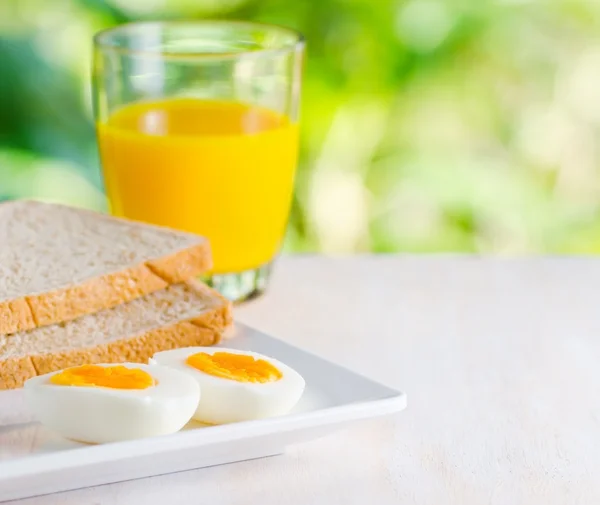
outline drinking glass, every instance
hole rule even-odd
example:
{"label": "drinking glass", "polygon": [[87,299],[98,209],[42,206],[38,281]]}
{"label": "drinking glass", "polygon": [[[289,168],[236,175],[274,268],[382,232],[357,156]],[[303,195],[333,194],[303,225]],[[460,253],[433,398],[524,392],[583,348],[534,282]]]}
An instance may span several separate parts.
{"label": "drinking glass", "polygon": [[288,28],[251,22],[216,21],[127,23],[99,33],[94,37],[94,68],[93,77],[94,109],[102,169],[111,212],[115,215],[201,234],[209,239],[213,254],[213,268],[206,280],[229,299],[238,301],[257,295],[266,288],[272,264],[279,251],[287,226],[298,153],[298,116],[304,43],[300,34]]}

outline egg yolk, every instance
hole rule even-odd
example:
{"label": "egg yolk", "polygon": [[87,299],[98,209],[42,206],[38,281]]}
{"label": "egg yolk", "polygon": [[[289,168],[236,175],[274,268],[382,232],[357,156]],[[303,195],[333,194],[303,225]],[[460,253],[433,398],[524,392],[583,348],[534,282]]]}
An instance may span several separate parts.
{"label": "egg yolk", "polygon": [[274,382],[282,378],[282,373],[275,366],[263,359],[257,359],[253,356],[223,352],[217,352],[211,355],[206,353],[201,352],[189,356],[186,361],[187,364],[203,372],[214,376],[239,382],[262,383]]}
{"label": "egg yolk", "polygon": [[89,387],[102,387],[118,389],[145,389],[156,384],[151,375],[141,369],[129,368],[122,366],[117,366],[103,367],[95,365],[84,365],[78,367],[70,368],[50,377],[50,382],[55,385]]}

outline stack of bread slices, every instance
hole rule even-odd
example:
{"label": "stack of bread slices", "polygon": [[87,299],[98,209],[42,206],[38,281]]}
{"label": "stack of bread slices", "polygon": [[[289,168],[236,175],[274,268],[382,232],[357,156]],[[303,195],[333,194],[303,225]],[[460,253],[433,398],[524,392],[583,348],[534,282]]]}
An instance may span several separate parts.
{"label": "stack of bread slices", "polygon": [[194,278],[211,268],[211,255],[207,239],[192,234],[116,218],[75,208],[30,201],[16,201],[0,204],[0,390],[20,387],[27,378],[71,366],[87,363],[112,362],[146,362],[157,351],[193,345],[211,345],[217,343],[232,320],[230,303]]}

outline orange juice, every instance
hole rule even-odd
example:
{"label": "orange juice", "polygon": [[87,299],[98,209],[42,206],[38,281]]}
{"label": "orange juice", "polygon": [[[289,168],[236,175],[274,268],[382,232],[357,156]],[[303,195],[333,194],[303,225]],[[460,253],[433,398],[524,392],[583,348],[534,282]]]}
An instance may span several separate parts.
{"label": "orange juice", "polygon": [[235,102],[176,98],[128,105],[113,113],[106,122],[98,125],[98,136],[106,188],[113,214],[197,233],[209,237],[214,257],[214,273],[233,273],[255,268],[267,263],[276,255],[285,231],[292,194],[298,147],[298,127],[286,117],[266,109]]}

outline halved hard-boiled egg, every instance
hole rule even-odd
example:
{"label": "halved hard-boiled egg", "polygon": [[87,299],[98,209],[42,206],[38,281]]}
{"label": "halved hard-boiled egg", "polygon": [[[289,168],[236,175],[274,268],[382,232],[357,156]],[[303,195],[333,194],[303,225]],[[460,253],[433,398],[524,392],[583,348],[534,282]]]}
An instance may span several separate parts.
{"label": "halved hard-boiled egg", "polygon": [[200,397],[200,386],[188,375],[171,368],[130,363],[82,365],[28,379],[24,386],[26,400],[31,410],[41,423],[67,438],[87,443],[102,443],[169,434],[180,430],[191,418],[197,408]]}
{"label": "halved hard-boiled egg", "polygon": [[304,392],[305,382],[298,372],[277,360],[254,352],[212,347],[189,347],[156,353],[150,362],[185,372],[200,385],[202,395],[194,416],[195,420],[210,424],[222,424],[278,416],[289,412],[296,404]]}

